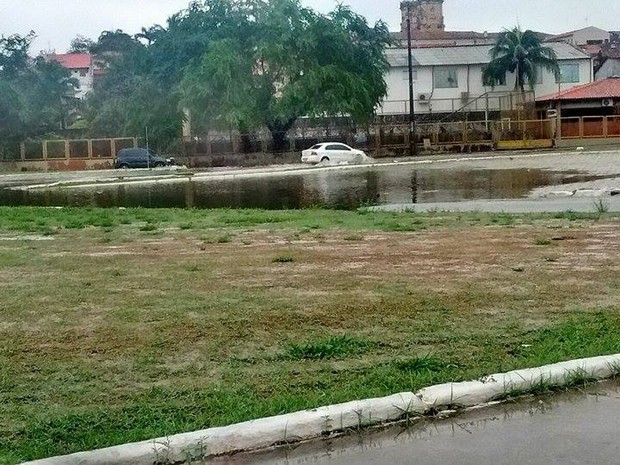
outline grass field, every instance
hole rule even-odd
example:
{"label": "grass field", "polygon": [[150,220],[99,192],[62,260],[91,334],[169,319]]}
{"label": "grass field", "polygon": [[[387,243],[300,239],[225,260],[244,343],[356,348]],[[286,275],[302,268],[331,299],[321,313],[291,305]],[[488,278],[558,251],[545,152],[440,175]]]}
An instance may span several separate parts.
{"label": "grass field", "polygon": [[620,251],[619,218],[608,213],[550,215],[367,213],[322,210],[288,211],[219,210],[215,211],[0,208],[0,463],[5,464],[151,438],[359,398],[385,395],[441,382],[476,378],[485,374],[574,358],[620,352]]}

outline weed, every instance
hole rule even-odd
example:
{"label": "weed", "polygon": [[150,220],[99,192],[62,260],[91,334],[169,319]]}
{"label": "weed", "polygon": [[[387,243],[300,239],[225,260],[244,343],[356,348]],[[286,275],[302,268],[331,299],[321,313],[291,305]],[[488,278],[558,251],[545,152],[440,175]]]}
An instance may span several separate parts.
{"label": "weed", "polygon": [[232,239],[233,236],[229,234],[224,234],[217,237],[216,242],[220,244],[229,243],[233,240]]}
{"label": "weed", "polygon": [[364,239],[365,238],[361,235],[351,234],[353,235],[348,235],[343,238],[346,241],[363,241]]}
{"label": "weed", "polygon": [[609,203],[603,199],[599,198],[594,201],[594,206],[595,210],[599,213],[607,213],[609,210]]}
{"label": "weed", "polygon": [[157,225],[153,223],[147,223],[139,228],[140,231],[147,232],[156,231],[157,229]]}
{"label": "weed", "polygon": [[303,359],[314,360],[340,358],[353,355],[358,355],[367,350],[371,346],[368,342],[345,335],[333,336],[327,338],[300,344],[293,343],[288,346],[285,351],[285,357],[292,359],[299,360]]}
{"label": "weed", "polygon": [[275,257],[272,261],[274,263],[291,263],[295,261],[293,257],[287,256],[277,256],[279,257]]}
{"label": "weed", "polygon": [[544,238],[539,238],[534,241],[534,244],[538,246],[548,246],[552,244],[552,241],[549,239]]}

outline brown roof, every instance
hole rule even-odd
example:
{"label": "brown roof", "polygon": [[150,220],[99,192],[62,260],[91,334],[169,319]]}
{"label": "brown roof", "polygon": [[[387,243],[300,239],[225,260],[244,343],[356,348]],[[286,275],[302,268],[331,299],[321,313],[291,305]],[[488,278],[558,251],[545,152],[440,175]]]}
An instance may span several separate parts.
{"label": "brown roof", "polygon": [[620,98],[620,78],[612,77],[580,86],[576,86],[570,89],[561,92],[539,97],[535,100],[539,102],[545,101],[586,100],[607,99],[611,98],[613,99]]}

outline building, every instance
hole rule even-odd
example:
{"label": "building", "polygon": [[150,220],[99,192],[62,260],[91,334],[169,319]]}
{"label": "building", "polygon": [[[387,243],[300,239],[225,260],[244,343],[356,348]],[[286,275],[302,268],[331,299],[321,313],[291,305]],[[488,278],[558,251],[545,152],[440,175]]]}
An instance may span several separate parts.
{"label": "building", "polygon": [[407,34],[407,19],[410,19],[413,46],[443,46],[466,45],[494,44],[498,33],[493,33],[469,31],[446,31],[444,21],[443,6],[444,0],[405,0],[400,3],[401,15],[401,31],[392,33],[392,38],[401,46],[406,46]]}
{"label": "building", "polygon": [[92,55],[85,53],[69,53],[67,54],[53,54],[49,55],[49,59],[56,61],[71,72],[71,77],[76,79],[80,83],[76,92],[76,97],[83,100],[89,92],[93,90],[94,72],[93,59]]}
{"label": "building", "polygon": [[612,77],[620,77],[620,41],[616,42],[613,42],[602,45],[598,62],[599,62],[595,75],[595,79],[598,80],[606,79]]}
{"label": "building", "polygon": [[620,142],[620,77],[600,80],[560,92],[542,96],[536,99],[536,105],[541,115],[548,117],[555,115],[556,139],[556,145],[565,147],[576,146],[616,143]]}
{"label": "building", "polygon": [[591,26],[585,28],[560,34],[551,36],[546,39],[547,42],[564,42],[578,47],[582,47],[588,45],[601,45],[610,41],[611,37],[611,33],[596,27]]}
{"label": "building", "polygon": [[546,42],[563,42],[577,47],[581,49],[593,59],[593,64],[596,71],[600,65],[601,53],[602,47],[612,41],[612,33],[596,27],[591,26],[585,28],[556,35],[550,36],[545,39]]}
{"label": "building", "polygon": [[[460,45],[448,47],[425,47],[412,49],[414,69],[415,112],[419,114],[430,113],[450,113],[465,109],[469,111],[500,111],[501,99],[515,90],[515,75],[507,74],[504,85],[493,87],[484,86],[482,77],[484,68],[490,61],[490,50],[493,45]],[[582,51],[569,44],[559,42],[548,44],[557,54],[561,72],[559,83],[553,73],[541,69],[538,82],[534,88],[535,95],[543,95],[565,90],[581,84],[590,83],[593,79],[593,70],[590,57]],[[393,48],[386,51],[387,57],[391,67],[386,77],[388,94],[378,111],[382,115],[404,114],[409,112],[408,60],[406,48]]]}
{"label": "building", "polygon": [[536,100],[537,107],[542,110],[546,110],[551,109],[556,111],[559,117],[567,118],[572,117],[607,116],[620,115],[620,77],[613,77],[578,86],[562,91],[540,96]]}

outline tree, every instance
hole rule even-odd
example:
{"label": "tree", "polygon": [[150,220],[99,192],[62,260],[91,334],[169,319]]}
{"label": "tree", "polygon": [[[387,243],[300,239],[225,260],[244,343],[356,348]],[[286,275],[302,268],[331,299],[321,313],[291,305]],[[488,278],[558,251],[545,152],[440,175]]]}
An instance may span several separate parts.
{"label": "tree", "polygon": [[6,37],[0,35],[0,77],[13,78],[23,71],[27,68],[30,60],[28,52],[32,42],[36,36],[32,30],[28,35],[22,36],[15,34]]}
{"label": "tree", "polygon": [[[299,0],[249,0],[244,2],[227,2],[235,6],[234,13],[224,34],[209,43],[205,52],[199,60],[186,68],[181,86],[181,104],[190,110],[193,122],[198,122],[206,126],[235,127],[244,130],[266,126],[271,132],[276,150],[283,149],[286,133],[300,116],[348,115],[357,121],[367,120],[386,91],[384,76],[389,66],[383,53],[390,40],[387,26],[381,21],[371,28],[363,18],[341,4],[329,15],[321,15],[301,6]],[[212,10],[221,0],[206,0],[202,8]]]}
{"label": "tree", "polygon": [[77,80],[71,77],[70,72],[55,61],[40,56],[36,58],[33,65],[25,72],[21,74],[18,82],[13,85],[19,94],[20,108],[20,117],[28,136],[35,136],[61,129],[66,129],[69,116],[76,109],[77,103],[75,92],[79,84]]}
{"label": "tree", "polygon": [[490,51],[491,61],[484,71],[483,78],[485,85],[494,86],[503,83],[507,72],[515,73],[515,90],[519,90],[523,95],[526,84],[531,88],[536,84],[539,66],[559,76],[559,68],[555,51],[551,47],[543,46],[537,34],[530,30],[522,31],[518,26],[510,30],[505,30],[501,32],[496,43]]}
{"label": "tree", "polygon": [[72,54],[83,53],[90,53],[95,45],[94,41],[88,38],[86,38],[78,34],[71,42],[70,47],[68,53]]}

